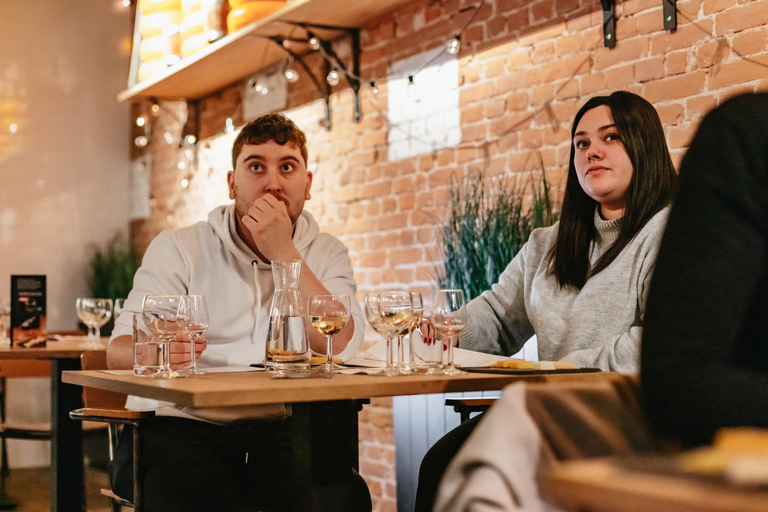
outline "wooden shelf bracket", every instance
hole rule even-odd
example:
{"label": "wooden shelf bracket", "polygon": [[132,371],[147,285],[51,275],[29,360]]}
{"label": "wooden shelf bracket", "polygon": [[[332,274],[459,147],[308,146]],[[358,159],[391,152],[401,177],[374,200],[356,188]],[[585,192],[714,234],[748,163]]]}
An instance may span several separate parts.
{"label": "wooden shelf bracket", "polygon": [[676,0],[662,0],[663,6],[663,24],[664,30],[668,30],[672,32],[676,31],[677,27],[677,17]]}

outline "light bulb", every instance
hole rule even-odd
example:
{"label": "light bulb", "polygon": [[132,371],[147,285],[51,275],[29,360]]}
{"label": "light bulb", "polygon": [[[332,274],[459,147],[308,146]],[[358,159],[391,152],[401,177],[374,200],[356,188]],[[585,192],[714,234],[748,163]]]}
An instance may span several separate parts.
{"label": "light bulb", "polygon": [[283,47],[287,49],[291,48],[292,44],[292,42],[286,39],[284,39],[281,44],[282,44]]}
{"label": "light bulb", "polygon": [[193,156],[193,151],[190,149],[186,149],[185,152],[185,156],[189,159],[191,159]]}
{"label": "light bulb", "polygon": [[448,43],[447,49],[448,53],[455,55],[458,54],[461,48],[461,44],[459,36],[456,36],[455,38]]}
{"label": "light bulb", "polygon": [[136,125],[140,127],[144,126],[146,122],[146,118],[143,116],[139,116],[136,120]]}
{"label": "light bulb", "polygon": [[285,70],[284,75],[287,81],[291,83],[294,83],[298,81],[299,77],[299,75],[297,71],[291,68]]}
{"label": "light bulb", "polygon": [[131,3],[131,0],[122,0],[122,5],[127,8],[130,7]]}
{"label": "light bulb", "polygon": [[263,95],[264,95],[268,94],[269,90],[267,86],[266,85],[262,85],[260,90],[258,91]]}
{"label": "light bulb", "polygon": [[193,145],[195,144],[197,140],[195,136],[196,135],[188,134],[185,139],[188,144]]}
{"label": "light bulb", "polygon": [[182,170],[186,168],[187,165],[186,162],[182,161],[179,161],[177,164],[178,169]]}
{"label": "light bulb", "polygon": [[135,138],[134,142],[136,146],[142,148],[147,146],[148,144],[148,138],[142,135]]}
{"label": "light bulb", "polygon": [[170,144],[174,141],[172,133],[170,131],[166,131],[164,134],[164,137],[167,143]]}
{"label": "light bulb", "polygon": [[374,81],[371,81],[370,83],[371,89],[373,94],[378,94],[379,92],[379,90]]}
{"label": "light bulb", "polygon": [[326,80],[329,85],[334,86],[338,85],[340,80],[340,75],[338,70],[336,69],[332,69],[329,73]]}
{"label": "light bulb", "polygon": [[225,122],[225,131],[226,133],[230,133],[234,131],[234,127],[232,118],[227,118]]}
{"label": "light bulb", "polygon": [[312,50],[318,50],[320,46],[320,44],[318,38],[314,36],[311,36],[308,41],[309,45]]}
{"label": "light bulb", "polygon": [[408,85],[409,87],[413,87],[415,84],[414,80],[414,76],[413,75],[409,75],[408,78]]}
{"label": "light bulb", "polygon": [[12,134],[16,134],[18,130],[18,124],[14,123],[11,123],[9,126],[9,132]]}
{"label": "light bulb", "polygon": [[189,179],[185,178],[181,180],[181,187],[183,188],[187,188],[189,185]]}
{"label": "light bulb", "polygon": [[157,103],[153,103],[151,107],[151,110],[153,114],[157,114],[160,110],[160,105]]}

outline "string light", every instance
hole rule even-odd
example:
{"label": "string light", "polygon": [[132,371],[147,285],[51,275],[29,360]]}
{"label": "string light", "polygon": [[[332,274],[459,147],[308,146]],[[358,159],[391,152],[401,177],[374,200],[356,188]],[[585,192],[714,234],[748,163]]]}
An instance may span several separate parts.
{"label": "string light", "polygon": [[413,87],[415,84],[414,80],[414,76],[413,75],[409,75],[408,78],[408,85],[409,87]]}
{"label": "string light", "polygon": [[230,133],[234,131],[234,127],[232,118],[227,118],[225,122],[225,131],[226,133]]}
{"label": "string light", "polygon": [[375,81],[371,81],[370,84],[371,90],[374,95],[378,94],[379,92],[379,90],[377,86],[376,85]]}
{"label": "string light", "polygon": [[269,91],[268,87],[260,82],[255,82],[252,86],[255,91],[261,93],[262,95],[266,95]]}
{"label": "string light", "polygon": [[320,48],[320,44],[319,39],[310,33],[309,34],[309,38],[308,43],[311,49],[313,50],[317,50]]}
{"label": "string light", "polygon": [[142,135],[141,136],[137,136],[134,141],[134,144],[138,147],[142,148],[147,146],[148,144],[148,139],[146,136]]}
{"label": "string light", "polygon": [[160,105],[158,104],[160,103],[154,102],[151,107],[151,112],[156,115],[157,114],[158,114],[160,110]]}
{"label": "string light", "polygon": [[189,185],[189,179],[187,178],[183,178],[181,181],[181,187],[183,188],[187,188]]}
{"label": "string light", "polygon": [[455,55],[459,53],[461,49],[460,35],[456,35],[454,39],[449,42],[447,46],[447,52],[453,55]]}
{"label": "string light", "polygon": [[186,169],[187,165],[186,162],[182,161],[179,161],[177,164],[177,168],[181,170],[182,170]]}
{"label": "string light", "polygon": [[154,196],[150,196],[149,203],[151,207],[153,207],[157,206],[158,202],[156,198]]}
{"label": "string light", "polygon": [[331,70],[327,76],[326,80],[329,85],[334,86],[338,85],[340,81],[340,74],[338,70],[334,68],[334,69]]}
{"label": "string light", "polygon": [[299,74],[298,73],[295,69],[289,68],[285,70],[284,75],[287,81],[291,83],[293,83],[297,82],[299,78]]}
{"label": "string light", "polygon": [[14,123],[11,123],[9,126],[9,132],[12,134],[16,134],[18,130],[18,124]]}
{"label": "string light", "polygon": [[123,7],[127,8],[131,6],[131,0],[122,0],[122,3]]}
{"label": "string light", "polygon": [[140,127],[142,127],[144,126],[146,122],[146,118],[143,116],[139,116],[136,120],[136,125]]}
{"label": "string light", "polygon": [[164,133],[164,137],[167,143],[170,144],[174,142],[174,139],[172,134],[169,130]]}
{"label": "string light", "polygon": [[193,155],[193,151],[190,149],[186,149],[185,152],[185,156],[190,159],[191,159]]}
{"label": "string light", "polygon": [[192,134],[188,134],[185,139],[186,143],[190,145],[194,145],[197,141],[196,136]]}

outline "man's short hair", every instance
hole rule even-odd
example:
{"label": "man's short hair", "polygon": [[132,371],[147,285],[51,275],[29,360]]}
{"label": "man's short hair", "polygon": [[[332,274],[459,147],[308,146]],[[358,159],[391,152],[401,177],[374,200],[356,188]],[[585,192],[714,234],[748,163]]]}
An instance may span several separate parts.
{"label": "man's short hair", "polygon": [[245,125],[233,144],[232,157],[233,170],[235,169],[237,159],[244,145],[259,145],[271,141],[283,145],[289,142],[293,143],[299,150],[306,166],[308,162],[308,153],[306,145],[306,136],[289,118],[278,113],[264,115],[252,121]]}

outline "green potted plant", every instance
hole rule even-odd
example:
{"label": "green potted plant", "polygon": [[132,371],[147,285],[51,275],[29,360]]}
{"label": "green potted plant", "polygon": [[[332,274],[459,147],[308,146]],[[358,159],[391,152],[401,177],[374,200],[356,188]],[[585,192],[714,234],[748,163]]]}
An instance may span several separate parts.
{"label": "green potted plant", "polygon": [[468,301],[491,287],[528,238],[533,229],[552,225],[557,219],[557,214],[553,212],[549,186],[542,161],[539,156],[539,167],[528,174],[490,176],[481,171],[473,172],[461,180],[451,179],[446,221],[442,225],[438,234],[438,252],[442,257],[436,268],[438,285],[442,288],[454,288],[463,290]]}

